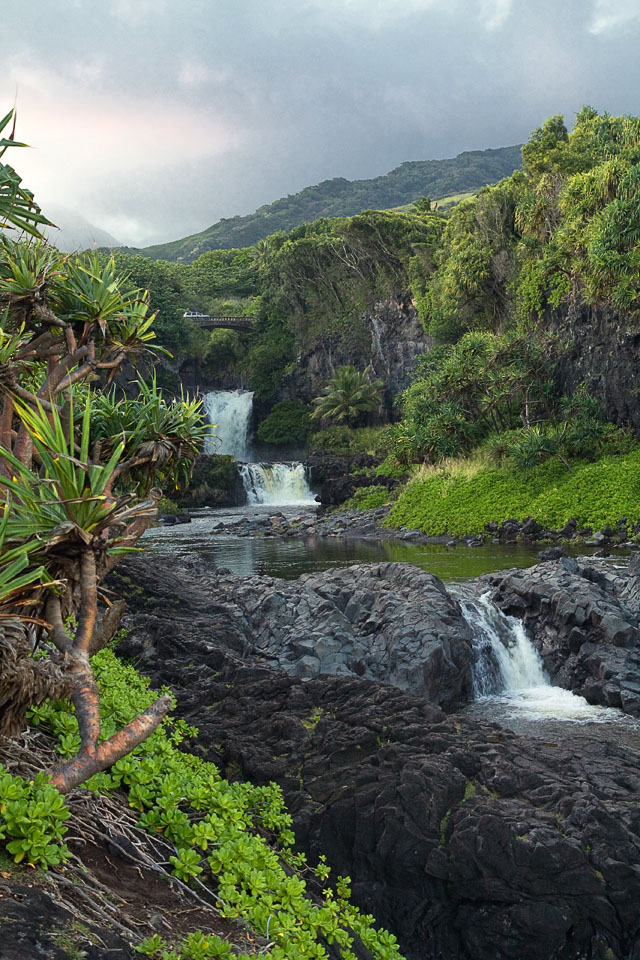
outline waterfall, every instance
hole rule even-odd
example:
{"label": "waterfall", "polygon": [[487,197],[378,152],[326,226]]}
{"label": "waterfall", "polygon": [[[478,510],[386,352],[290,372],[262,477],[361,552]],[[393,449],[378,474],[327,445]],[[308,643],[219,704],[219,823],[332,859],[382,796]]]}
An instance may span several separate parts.
{"label": "waterfall", "polygon": [[382,343],[379,319],[376,315],[371,315],[369,318],[372,326],[373,338],[377,352],[384,365],[388,368]]}
{"label": "waterfall", "polygon": [[465,619],[471,628],[477,658],[473,668],[473,685],[476,698],[539,687],[550,686],[540,655],[526,635],[522,622],[506,615],[492,603],[489,593],[478,596],[471,596],[459,589],[457,598]]}
{"label": "waterfall", "polygon": [[234,390],[232,391],[218,391],[207,393],[204,397],[204,407],[208,421],[212,428],[210,436],[205,441],[204,453],[208,454],[233,455],[238,460],[247,460],[249,456],[250,427],[253,404],[253,392]]}
{"label": "waterfall", "polygon": [[281,463],[263,464],[247,463],[240,466],[240,472],[247,495],[248,505],[275,505],[314,504],[314,497],[308,485],[305,469],[301,463]]}
{"label": "waterfall", "polygon": [[235,390],[209,392],[204,397],[204,406],[211,429],[211,433],[205,444],[204,452],[208,454],[233,455],[239,462],[239,472],[246,492],[248,505],[278,505],[315,504],[314,496],[309,487],[304,466],[300,463],[251,463],[250,429],[253,405],[253,392]]}
{"label": "waterfall", "polygon": [[551,684],[539,653],[526,635],[523,625],[518,619],[506,615],[492,603],[489,592],[476,596],[469,586],[455,584],[448,587],[458,601],[464,617],[471,628],[476,659],[472,669],[473,690],[478,706],[491,705],[489,712],[482,714],[506,723],[522,723],[523,718],[538,723],[544,721],[584,723],[617,722],[625,717],[619,710],[590,704],[582,697],[568,690]]}

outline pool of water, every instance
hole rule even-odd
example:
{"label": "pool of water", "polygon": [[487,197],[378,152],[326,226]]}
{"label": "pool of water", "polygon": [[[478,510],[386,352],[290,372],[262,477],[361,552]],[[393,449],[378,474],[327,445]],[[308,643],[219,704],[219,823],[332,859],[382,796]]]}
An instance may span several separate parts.
{"label": "pool of water", "polygon": [[[152,528],[145,533],[143,542],[152,554],[197,558],[204,570],[223,567],[240,576],[259,574],[292,580],[306,573],[363,563],[398,561],[411,563],[436,575],[445,581],[459,583],[487,573],[514,567],[524,568],[537,562],[540,546],[486,544],[472,548],[460,543],[453,548],[438,544],[411,544],[400,540],[384,541],[310,537],[242,537],[213,530],[221,521],[225,524],[237,521],[239,517],[274,514],[274,507],[253,507],[198,512],[190,524]],[[481,696],[463,711],[468,715],[490,719],[518,733],[540,738],[546,743],[573,740],[608,740],[640,751],[640,723],[616,710],[590,705],[582,698],[551,684],[534,670],[528,683],[534,683],[493,696]],[[296,506],[276,508],[278,512],[290,517],[313,511]],[[462,601],[476,588],[462,585],[451,590]],[[575,552],[585,554],[589,550],[581,545]],[[623,551],[618,554],[621,563],[627,562]]]}
{"label": "pool of water", "polygon": [[540,685],[479,699],[461,711],[468,716],[489,719],[519,734],[538,737],[548,743],[587,740],[611,741],[625,747],[640,751],[640,722],[617,709],[588,704],[584,698],[562,688],[551,685]]}
{"label": "pool of water", "polygon": [[[356,564],[389,561],[411,563],[436,575],[444,581],[460,581],[512,567],[527,567],[537,562],[540,546],[486,544],[476,547],[469,547],[461,543],[453,547],[437,544],[413,544],[399,540],[383,541],[312,537],[240,537],[236,535],[212,532],[217,523],[237,521],[238,517],[274,513],[274,507],[242,507],[226,510],[214,510],[197,514],[190,524],[153,528],[144,533],[143,544],[156,554],[170,553],[179,557],[199,557],[204,568],[225,567],[241,577],[258,574],[294,580],[302,574]],[[278,511],[288,516],[298,516],[303,512],[299,506],[277,507]],[[586,553],[586,548],[582,547],[574,553]]]}

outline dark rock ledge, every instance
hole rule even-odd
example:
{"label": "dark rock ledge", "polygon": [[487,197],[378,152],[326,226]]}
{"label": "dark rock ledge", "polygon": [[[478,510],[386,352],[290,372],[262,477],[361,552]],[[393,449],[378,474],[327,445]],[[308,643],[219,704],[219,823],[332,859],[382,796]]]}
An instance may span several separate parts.
{"label": "dark rock ledge", "polygon": [[[314,859],[324,851],[335,872],[351,875],[356,902],[397,933],[407,958],[419,960],[640,960],[640,756],[615,744],[584,741],[556,745],[518,736],[488,722],[442,712],[439,706],[367,676],[319,674],[305,682],[288,668],[295,634],[304,641],[304,604],[318,633],[331,637],[339,625],[353,638],[366,622],[388,671],[393,649],[411,653],[411,644],[393,646],[393,615],[381,605],[350,619],[346,629],[335,612],[360,605],[374,577],[384,583],[399,612],[400,636],[410,622],[416,581],[387,564],[305,577],[296,585],[255,577],[240,581],[223,572],[207,577],[172,560],[128,559],[115,582],[132,600],[122,655],[135,658],[156,684],[169,683],[178,695],[180,712],[200,729],[196,748],[231,776],[281,783],[293,812],[298,841]],[[532,584],[579,576],[576,586],[584,593],[593,584],[592,611],[604,611],[607,603],[636,615],[638,591],[635,573],[616,573],[610,590],[605,566],[575,571],[544,563],[530,572]],[[442,618],[440,648],[444,651],[459,623],[442,586],[426,574],[420,606],[423,617]],[[509,586],[517,571],[494,583],[499,594],[528,597]],[[423,658],[421,669],[439,670],[435,659]],[[443,699],[449,703],[463,692],[464,685]],[[376,618],[380,618],[382,641],[377,637]]]}

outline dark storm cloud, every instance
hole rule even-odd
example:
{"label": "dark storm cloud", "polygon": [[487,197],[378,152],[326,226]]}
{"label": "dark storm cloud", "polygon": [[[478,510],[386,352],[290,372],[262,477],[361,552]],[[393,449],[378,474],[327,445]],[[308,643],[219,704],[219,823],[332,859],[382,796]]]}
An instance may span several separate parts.
{"label": "dark storm cloud", "polygon": [[638,112],[640,4],[637,0],[415,0],[116,0],[110,2],[26,0],[18,13],[4,13],[4,34],[12,39],[0,86],[4,102],[12,101],[17,85],[21,135],[40,148],[15,162],[43,201],[71,206],[124,240],[141,243],[178,237],[331,176],[368,177],[383,173],[404,160],[450,156],[462,150],[520,142],[549,115],[563,112],[569,121],[585,102],[608,112]]}

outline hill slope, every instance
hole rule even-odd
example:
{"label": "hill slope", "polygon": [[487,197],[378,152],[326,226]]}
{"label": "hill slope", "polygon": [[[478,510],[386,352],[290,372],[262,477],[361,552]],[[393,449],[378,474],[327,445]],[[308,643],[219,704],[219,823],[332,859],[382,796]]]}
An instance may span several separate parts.
{"label": "hill slope", "polygon": [[470,192],[508,176],[521,165],[520,145],[479,151],[467,151],[451,159],[405,162],[387,174],[371,179],[350,181],[343,178],[331,179],[260,208],[253,214],[221,220],[200,233],[178,240],[145,248],[141,253],[150,258],[189,263],[208,250],[239,248],[249,246],[279,230],[289,230],[300,224],[324,217],[351,216],[368,209],[386,209],[409,203],[423,195],[436,199],[454,194]]}

